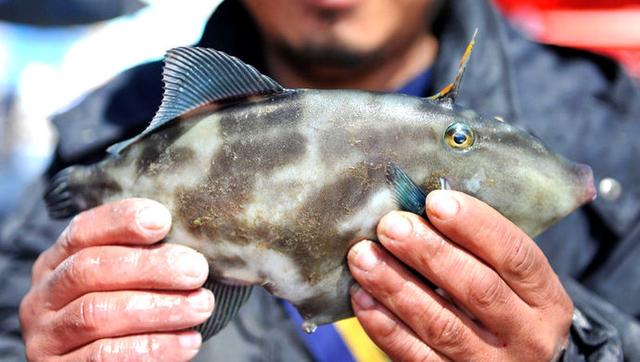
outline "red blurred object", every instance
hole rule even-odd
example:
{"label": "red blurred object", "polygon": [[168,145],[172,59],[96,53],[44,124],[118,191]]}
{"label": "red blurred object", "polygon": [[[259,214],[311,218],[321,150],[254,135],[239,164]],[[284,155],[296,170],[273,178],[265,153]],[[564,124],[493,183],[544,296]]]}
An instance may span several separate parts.
{"label": "red blurred object", "polygon": [[514,23],[539,41],[547,43],[586,49],[611,56],[623,63],[631,75],[640,81],[640,1],[636,0],[494,0],[503,11]]}

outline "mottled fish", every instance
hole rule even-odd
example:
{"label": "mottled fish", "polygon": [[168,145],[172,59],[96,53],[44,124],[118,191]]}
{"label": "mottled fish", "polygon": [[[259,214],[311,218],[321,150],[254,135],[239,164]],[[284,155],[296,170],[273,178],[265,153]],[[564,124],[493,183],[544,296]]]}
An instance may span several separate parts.
{"label": "mottled fish", "polygon": [[187,47],[168,51],[164,72],[165,94],[159,110],[148,128],[138,136],[109,148],[112,155],[98,164],[66,168],[54,178],[45,196],[50,215],[55,218],[67,217],[97,205],[129,197],[146,197],[166,204],[175,220],[166,241],[184,244],[203,253],[210,263],[210,276],[206,285],[216,295],[216,307],[212,318],[199,327],[206,339],[224,327],[248,298],[253,285],[261,285],[272,294],[290,301],[304,317],[303,329],[311,333],[317,325],[333,322],[353,315],[347,290],[352,282],[346,262],[347,251],[356,241],[376,238],[376,224],[387,212],[400,209],[424,215],[425,193],[442,187],[462,191],[487,202],[529,234],[535,235],[595,196],[590,167],[572,163],[545,148],[537,138],[496,118],[484,118],[453,105],[473,44],[472,40],[463,57],[455,81],[434,97],[420,98],[396,94],[350,90],[287,89],[236,58],[211,49]]}

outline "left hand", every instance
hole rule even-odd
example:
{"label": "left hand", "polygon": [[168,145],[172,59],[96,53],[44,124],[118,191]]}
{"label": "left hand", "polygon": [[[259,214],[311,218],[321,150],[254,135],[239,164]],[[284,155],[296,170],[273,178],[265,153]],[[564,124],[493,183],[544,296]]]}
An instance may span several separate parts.
{"label": "left hand", "polygon": [[[352,302],[355,313],[365,330],[378,346],[394,360],[426,361],[455,360],[533,360],[540,361],[555,359],[566,344],[574,306],[545,256],[532,239],[512,223],[485,203],[459,192],[449,191],[434,191],[428,195],[426,208],[430,224],[417,215],[401,212],[393,212],[385,216],[378,225],[378,237],[383,247],[369,241],[359,242],[348,253],[349,266],[357,283],[352,290]],[[430,288],[404,265],[405,264],[446,292],[446,298]]]}

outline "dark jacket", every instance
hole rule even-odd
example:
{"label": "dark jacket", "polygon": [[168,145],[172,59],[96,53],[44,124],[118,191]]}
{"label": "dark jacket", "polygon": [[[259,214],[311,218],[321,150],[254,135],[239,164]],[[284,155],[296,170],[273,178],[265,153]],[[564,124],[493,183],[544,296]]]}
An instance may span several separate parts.
{"label": "dark jacket", "polygon": [[[433,71],[432,94],[453,79],[461,52],[476,27],[481,32],[465,77],[458,103],[485,114],[500,116],[532,131],[552,149],[573,160],[592,165],[597,186],[605,177],[618,181],[622,194],[606,193],[591,204],[575,212],[536,239],[562,280],[576,307],[570,345],[564,357],[568,360],[628,359],[640,360],[640,224],[640,141],[640,92],[614,62],[585,52],[536,44],[527,40],[508,26],[486,1],[470,0],[445,1],[433,29],[439,38],[440,50]],[[31,266],[37,255],[53,243],[66,223],[48,220],[39,191],[53,173],[70,164],[94,162],[104,156],[104,147],[140,132],[153,116],[161,100],[161,62],[142,65],[125,72],[88,96],[77,107],[54,118],[61,139],[55,159],[45,177],[37,181],[14,216],[8,220],[0,235],[0,334],[0,356],[23,356],[17,310],[21,298],[29,288]],[[269,360],[306,360],[311,358],[282,307],[264,291],[257,290],[238,318],[204,347],[201,358],[214,355],[225,361]],[[264,71],[258,34],[249,16],[237,1],[226,1],[214,13],[199,44],[233,54]]]}

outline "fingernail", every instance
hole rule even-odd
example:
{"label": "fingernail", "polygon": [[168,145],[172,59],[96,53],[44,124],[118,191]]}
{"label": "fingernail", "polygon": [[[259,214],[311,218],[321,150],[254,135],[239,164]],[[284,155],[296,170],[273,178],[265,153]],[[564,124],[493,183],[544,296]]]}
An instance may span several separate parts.
{"label": "fingernail", "polygon": [[383,220],[384,223],[382,228],[385,235],[390,238],[394,240],[401,240],[409,236],[412,230],[412,226],[410,221],[399,213],[393,212],[386,216]]}
{"label": "fingernail", "polygon": [[429,212],[429,216],[435,217],[441,220],[447,220],[456,216],[460,209],[460,205],[457,199],[449,191],[434,191],[427,196],[427,209]]}
{"label": "fingernail", "polygon": [[190,306],[195,310],[199,312],[211,312],[213,309],[214,299],[213,295],[208,289],[202,289],[197,292],[191,294],[187,297]]}
{"label": "fingernail", "polygon": [[185,349],[199,349],[202,343],[202,338],[200,334],[200,333],[195,332],[193,333],[186,333],[179,335],[178,339],[179,339],[180,346]]}
{"label": "fingernail", "polygon": [[364,271],[370,271],[379,263],[379,259],[377,254],[375,250],[373,249],[371,241],[366,240],[358,243],[352,247],[351,252],[353,256],[352,260],[355,267],[356,267]]}
{"label": "fingernail", "polygon": [[203,255],[197,252],[189,250],[184,251],[180,251],[177,256],[175,264],[178,271],[183,275],[187,277],[197,279],[201,279],[206,278],[208,271],[208,264],[206,260]]}
{"label": "fingernail", "polygon": [[164,228],[171,223],[171,216],[166,208],[159,206],[148,206],[139,210],[137,214],[137,220],[140,226],[146,229],[153,230],[158,230]]}
{"label": "fingernail", "polygon": [[357,305],[362,309],[368,309],[372,308],[375,304],[375,300],[373,299],[371,295],[361,288],[358,284],[354,284],[351,288],[351,292],[352,298]]}

